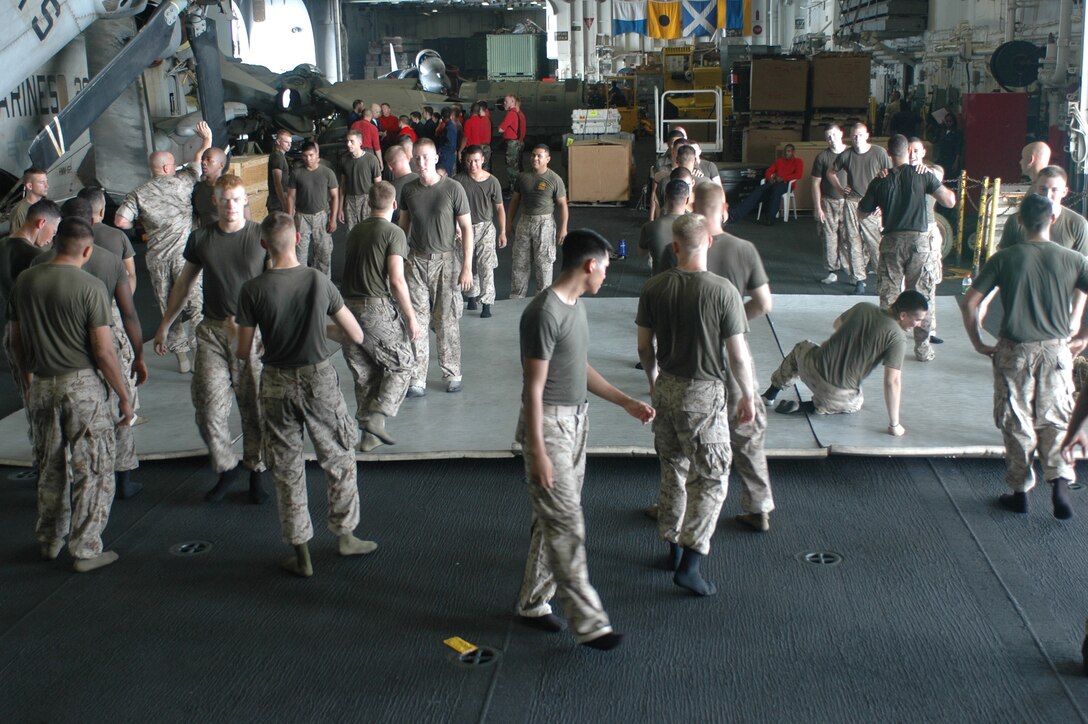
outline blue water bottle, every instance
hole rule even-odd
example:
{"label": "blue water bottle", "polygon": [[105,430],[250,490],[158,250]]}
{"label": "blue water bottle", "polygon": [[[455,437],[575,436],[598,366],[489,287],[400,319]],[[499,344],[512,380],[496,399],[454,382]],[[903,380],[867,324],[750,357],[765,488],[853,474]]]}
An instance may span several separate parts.
{"label": "blue water bottle", "polygon": [[618,243],[618,254],[619,258],[625,259],[627,254],[627,243],[625,239],[620,239]]}

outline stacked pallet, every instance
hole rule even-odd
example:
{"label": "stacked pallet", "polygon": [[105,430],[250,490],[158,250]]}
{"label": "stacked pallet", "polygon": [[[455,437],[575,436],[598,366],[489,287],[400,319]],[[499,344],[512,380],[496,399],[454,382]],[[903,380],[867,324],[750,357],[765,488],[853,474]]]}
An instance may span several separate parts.
{"label": "stacked pallet", "polygon": [[822,140],[824,128],[831,123],[837,123],[843,127],[844,135],[849,135],[849,126],[858,122],[866,122],[870,96],[871,55],[866,54],[827,53],[815,56],[812,61],[812,81],[811,114],[806,130],[806,138],[815,141]]}
{"label": "stacked pallet", "polygon": [[807,59],[782,57],[759,57],[752,59],[749,106],[750,110],[744,124],[741,158],[743,162],[769,164],[775,162],[777,145],[784,142],[798,142],[802,140],[807,106],[809,73],[809,63]]}

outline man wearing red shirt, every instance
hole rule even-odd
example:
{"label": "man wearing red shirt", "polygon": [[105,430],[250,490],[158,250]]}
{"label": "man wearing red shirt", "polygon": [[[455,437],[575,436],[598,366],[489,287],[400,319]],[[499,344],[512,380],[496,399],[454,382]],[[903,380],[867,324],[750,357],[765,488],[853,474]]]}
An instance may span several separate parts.
{"label": "man wearing red shirt", "polygon": [[400,125],[399,118],[392,114],[391,107],[387,102],[380,105],[380,115],[378,123],[381,133],[382,145],[387,146],[395,142],[399,133]]}
{"label": "man wearing red shirt", "polygon": [[418,139],[416,132],[411,128],[410,121],[408,116],[399,116],[399,125],[398,136],[408,136],[414,144]]}
{"label": "man wearing red shirt", "polygon": [[789,182],[800,179],[803,174],[803,161],[795,156],[795,147],[788,143],[784,148],[783,157],[778,159],[765,173],[765,183],[760,186],[730,213],[731,220],[738,221],[754,210],[762,202],[763,224],[771,226],[778,211],[782,197],[787,191]]}
{"label": "man wearing red shirt", "polygon": [[357,121],[351,126],[349,130],[359,131],[362,135],[363,140],[362,147],[372,150],[380,159],[382,152],[378,130],[373,121],[373,112],[370,108],[363,111],[363,118]]}
{"label": "man wearing red shirt", "polygon": [[515,95],[507,95],[504,99],[505,116],[498,127],[506,144],[506,163],[511,192],[514,190],[521,168],[521,155],[526,135],[526,117],[520,109],[520,100]]}
{"label": "man wearing red shirt", "polygon": [[487,113],[487,107],[486,102],[478,101],[472,105],[469,118],[464,121],[462,138],[458,152],[460,156],[466,147],[476,145],[480,147],[484,158],[483,168],[489,170],[490,166],[492,131],[491,123]]}

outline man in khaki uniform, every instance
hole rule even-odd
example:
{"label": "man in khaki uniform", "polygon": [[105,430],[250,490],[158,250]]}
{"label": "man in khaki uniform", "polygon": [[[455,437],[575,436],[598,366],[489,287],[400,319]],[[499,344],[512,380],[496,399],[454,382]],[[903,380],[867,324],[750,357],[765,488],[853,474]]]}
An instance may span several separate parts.
{"label": "man in khaki uniform", "polygon": [[469,294],[468,309],[475,310],[478,303],[482,305],[481,318],[492,317],[491,307],[495,301],[494,271],[498,264],[496,248],[505,248],[507,244],[505,208],[502,197],[502,188],[497,178],[484,169],[486,158],[480,146],[470,145],[465,148],[462,157],[466,172],[453,177],[464,187],[469,203],[474,239],[473,286]]}
{"label": "man in khaki uniform", "polygon": [[237,398],[243,431],[243,464],[249,471],[249,500],[258,505],[268,497],[263,488],[261,474],[265,467],[262,457],[261,415],[259,400],[260,363],[254,353],[244,363],[234,356],[233,347],[237,334],[235,319],[239,290],[244,283],[260,275],[265,265],[266,254],[261,244],[260,225],[244,218],[247,195],[241,178],[229,173],[218,180],[215,189],[219,220],[192,233],[184,250],[185,265],[172,289],[167,307],[155,336],[155,350],[160,355],[167,353],[166,341],[172,325],[203,271],[203,320],[197,328],[198,345],[191,388],[191,395],[200,436],[208,447],[212,468],[219,477],[216,486],[204,496],[208,502],[221,501],[238,476],[238,457],[234,450],[229,420],[233,399]]}
{"label": "man in khaki uniform", "polygon": [[358,539],[352,534],[359,522],[359,498],[354,447],[358,432],[340,390],[337,373],[329,361],[336,348],[327,337],[326,326],[330,316],[346,338],[359,345],[364,335],[329,278],[320,272],[300,265],[295,253],[298,238],[291,216],[275,211],[261,223],[262,240],[272,258],[270,268],[242,286],[237,309],[238,337],[236,356],[245,362],[254,353],[256,333],[259,328],[264,350],[260,390],[264,438],[267,444],[268,465],[274,479],[284,542],[293,546],[296,554],[283,561],[283,568],[304,578],[314,574],[307,542],[314,536],[308,508],[304,457],[304,428],[309,434],[319,462],[328,480],[328,527],[337,537],[339,555],[352,556],[373,552],[378,544]]}
{"label": "man in khaki uniform", "polygon": [[330,277],[333,243],[332,235],[336,231],[339,211],[339,185],[335,173],[328,167],[320,164],[319,149],[315,142],[307,142],[302,145],[301,153],[303,166],[294,170],[288,183],[288,213],[295,216],[300,238],[298,256],[300,263],[313,267]]}
{"label": "man in khaki uniform", "polygon": [[[462,264],[462,259],[472,260],[474,252],[474,240],[468,199],[463,187],[454,180],[441,176],[436,172],[437,151],[433,141],[422,139],[415,146],[415,157],[420,169],[420,177],[403,187],[399,224],[408,236],[409,250],[406,277],[417,321],[422,329],[432,328],[435,332],[439,366],[448,392],[455,393],[462,390],[460,329],[459,320],[463,313],[462,293],[472,288],[471,266]],[[414,343],[415,365],[407,397],[421,397],[425,394],[429,361],[429,335],[423,332]],[[456,233],[460,230],[461,250],[457,249]]]}
{"label": "man in khaki uniform", "polygon": [[389,182],[379,181],[371,188],[369,204],[371,216],[352,228],[347,238],[344,274],[341,289],[347,306],[365,333],[362,345],[345,340],[342,351],[354,380],[357,409],[356,418],[364,433],[358,447],[366,453],[383,444],[396,444],[385,428],[386,419],[397,415],[406,393],[414,366],[412,343],[425,333],[418,325],[405,278],[404,267],[409,250],[403,229],[391,222],[395,201],[395,190]]}
{"label": "man in khaki uniform", "polygon": [[[1088,287],[1088,260],[1083,255],[1050,242],[1047,238],[1053,219],[1053,204],[1048,198],[1030,193],[1022,202],[1017,216],[1026,236],[1024,241],[997,252],[989,259],[965,295],[962,311],[967,334],[977,352],[992,357],[994,378],[994,422],[1003,435],[1007,468],[1006,481],[1012,492],[999,497],[1000,506],[1015,513],[1028,512],[1027,494],[1035,485],[1033,462],[1037,452],[1043,467],[1044,477],[1051,485],[1054,517],[1065,520],[1073,515],[1067,485],[1075,479],[1075,467],[1060,456],[1060,445],[1073,409],[1072,356],[1088,345],[1088,333],[1081,331],[1081,316]],[[1004,313],[996,346],[981,342],[979,308],[984,298],[996,289],[1001,299]]]}
{"label": "man in khaki uniform", "polygon": [[[203,141],[191,167],[178,171],[172,153],[158,151],[150,155],[151,179],[127,195],[115,215],[114,223],[119,229],[130,230],[138,217],[147,233],[147,248],[145,258],[155,296],[161,311],[165,313],[171,288],[184,268],[183,250],[192,228],[192,192],[200,177],[199,164],[204,152],[211,147],[211,129],[201,120],[196,131]],[[184,374],[192,371],[188,353],[195,348],[195,337],[189,325],[195,329],[201,318],[199,296],[196,288],[186,301],[184,312],[188,323],[174,326],[166,347],[178,357],[179,371]]]}
{"label": "man in khaki uniform", "polygon": [[[53,561],[64,547],[64,538],[70,534],[69,547],[76,572],[87,572],[117,561],[117,552],[103,550],[101,535],[106,526],[114,494],[114,424],[128,425],[133,416],[110,334],[110,315],[106,292],[101,282],[80,269],[92,253],[93,233],[88,223],[74,218],[62,221],[53,245],[57,256],[50,262],[27,270],[18,278],[9,310],[14,351],[29,388],[28,404],[34,425],[34,457],[39,470],[37,535],[43,558]],[[107,403],[107,392],[102,377],[118,398],[119,421]]]}
{"label": "man in khaki uniform", "polygon": [[742,426],[754,418],[752,364],[745,335],[748,329],[741,297],[732,282],[707,271],[707,252],[713,240],[705,217],[696,213],[677,218],[673,226],[678,265],[649,279],[640,296],[637,315],[639,356],[648,379],[657,416],[654,427],[655,447],[661,463],[661,486],[658,504],[658,531],[669,546],[668,568],[675,572],[673,582],[699,596],[714,596],[717,587],[702,577],[699,563],[709,553],[710,543],[725,496],[731,457],[723,349],[727,351],[729,372],[739,391],[736,419]]}
{"label": "man in khaki uniform", "polygon": [[552,613],[551,600],[557,593],[578,643],[597,649],[608,650],[622,643],[622,634],[614,632],[597,593],[589,581],[585,549],[585,526],[581,503],[588,430],[586,390],[620,407],[644,424],[654,419],[654,409],[614,388],[588,362],[589,329],[582,295],[597,294],[605,278],[612,246],[596,232],[581,228],[571,233],[564,247],[561,277],[532,300],[522,314],[519,331],[523,372],[522,406],[515,437],[523,449],[526,479],[533,509],[531,541],[518,604],[519,621],[546,632],[560,632],[566,625]]}
{"label": "man in khaki uniform", "polygon": [[362,220],[368,218],[370,214],[368,198],[371,187],[381,178],[382,164],[378,156],[362,147],[362,133],[358,131],[349,131],[345,142],[347,151],[340,158],[340,185],[342,200],[338,221],[346,224],[349,232]]}
{"label": "man in khaki uniform", "polygon": [[[537,145],[531,153],[531,170],[519,175],[515,184],[508,214],[507,228],[514,228],[512,255],[512,279],[510,299],[526,297],[532,271],[535,267],[538,293],[550,285],[558,246],[562,245],[567,232],[568,214],[566,186],[560,177],[548,168],[550,154],[546,145]],[[559,219],[557,227],[555,217],[556,209]]]}

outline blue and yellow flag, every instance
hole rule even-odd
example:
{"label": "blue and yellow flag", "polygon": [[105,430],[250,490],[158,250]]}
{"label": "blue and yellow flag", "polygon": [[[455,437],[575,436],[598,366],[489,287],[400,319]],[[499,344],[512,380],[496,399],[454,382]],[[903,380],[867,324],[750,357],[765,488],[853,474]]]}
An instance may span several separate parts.
{"label": "blue and yellow flag", "polygon": [[718,27],[726,30],[726,36],[744,36],[751,35],[751,0],[717,0],[718,14]]}

